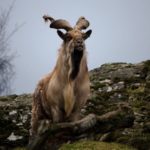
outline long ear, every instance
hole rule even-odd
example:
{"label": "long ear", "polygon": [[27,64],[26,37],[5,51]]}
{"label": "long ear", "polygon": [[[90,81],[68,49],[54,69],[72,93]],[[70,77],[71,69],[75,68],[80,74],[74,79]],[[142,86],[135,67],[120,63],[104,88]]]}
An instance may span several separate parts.
{"label": "long ear", "polygon": [[83,36],[84,40],[85,40],[90,37],[90,36],[92,32],[92,30],[87,30],[89,31],[85,32]]}
{"label": "long ear", "polygon": [[65,35],[62,31],[58,30],[57,29],[57,33],[62,40],[65,40]]}

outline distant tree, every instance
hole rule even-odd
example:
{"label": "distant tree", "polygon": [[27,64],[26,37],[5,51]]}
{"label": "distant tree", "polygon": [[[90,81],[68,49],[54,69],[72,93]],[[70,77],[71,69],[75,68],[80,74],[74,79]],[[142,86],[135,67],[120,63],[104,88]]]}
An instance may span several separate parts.
{"label": "distant tree", "polygon": [[18,27],[14,29],[11,33],[8,34],[7,29],[8,31],[8,25],[10,17],[14,3],[15,2],[13,2],[10,7],[6,10],[1,10],[0,15],[0,95],[9,94],[11,90],[11,82],[15,72],[14,71],[14,66],[12,62],[15,56],[15,53],[13,52],[11,52],[10,45],[10,39],[14,33],[18,30]]}

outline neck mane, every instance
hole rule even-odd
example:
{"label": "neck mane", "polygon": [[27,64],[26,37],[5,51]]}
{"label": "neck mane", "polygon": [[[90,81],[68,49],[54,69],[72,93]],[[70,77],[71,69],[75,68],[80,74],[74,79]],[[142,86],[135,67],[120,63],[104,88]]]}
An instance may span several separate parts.
{"label": "neck mane", "polygon": [[65,48],[63,45],[59,50],[58,61],[57,59],[56,67],[55,67],[57,71],[59,76],[64,80],[70,80],[68,81],[72,80],[72,81],[76,79],[79,76],[84,76],[84,73],[88,71],[87,67],[87,63],[86,54],[85,50],[81,52],[76,52],[76,51],[71,54],[70,56],[66,53]]}

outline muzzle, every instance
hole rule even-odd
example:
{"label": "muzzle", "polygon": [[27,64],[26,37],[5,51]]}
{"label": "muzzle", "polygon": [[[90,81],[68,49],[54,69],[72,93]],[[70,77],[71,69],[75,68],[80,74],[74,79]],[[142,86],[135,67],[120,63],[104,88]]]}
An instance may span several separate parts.
{"label": "muzzle", "polygon": [[74,50],[77,51],[83,51],[84,50],[84,46],[83,39],[77,39],[75,42]]}

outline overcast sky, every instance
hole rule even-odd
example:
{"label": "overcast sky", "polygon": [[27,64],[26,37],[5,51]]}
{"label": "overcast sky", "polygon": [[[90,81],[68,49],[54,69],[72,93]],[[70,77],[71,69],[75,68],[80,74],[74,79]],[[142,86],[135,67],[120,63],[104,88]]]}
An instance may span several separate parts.
{"label": "overcast sky", "polygon": [[[88,62],[89,70],[98,67],[104,63],[115,62],[127,62],[136,63],[150,58],[150,0],[16,0],[11,16],[8,28],[10,32],[17,25],[24,24],[12,38],[10,42],[11,49],[17,52],[17,56],[14,61],[16,75],[12,87],[14,93],[20,94],[33,92],[37,83],[40,78],[49,72],[51,72],[55,64],[57,57],[58,49],[62,43],[61,39],[57,35],[55,29],[50,29],[47,24],[45,24],[42,18],[43,14],[48,14],[57,19],[61,18],[69,21],[73,26],[80,16],[85,16],[89,20],[91,24],[89,28],[93,30],[91,37],[86,41],[86,45],[88,53]],[[0,10],[5,10],[10,6],[13,0],[0,0]]]}

